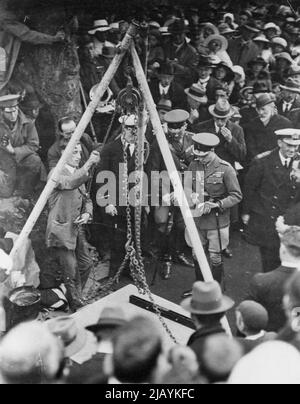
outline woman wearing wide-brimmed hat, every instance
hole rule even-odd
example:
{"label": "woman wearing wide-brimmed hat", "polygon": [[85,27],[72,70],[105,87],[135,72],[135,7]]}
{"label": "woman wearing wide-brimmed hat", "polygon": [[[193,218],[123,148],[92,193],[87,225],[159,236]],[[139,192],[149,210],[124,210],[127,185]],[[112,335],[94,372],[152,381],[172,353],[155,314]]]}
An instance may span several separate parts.
{"label": "woman wearing wide-brimmed hat", "polygon": [[220,35],[211,35],[205,40],[204,45],[208,48],[208,52],[210,56],[215,56],[219,57],[220,60],[229,66],[232,66],[233,64],[227,52],[228,46],[228,42],[226,38],[224,36]]}

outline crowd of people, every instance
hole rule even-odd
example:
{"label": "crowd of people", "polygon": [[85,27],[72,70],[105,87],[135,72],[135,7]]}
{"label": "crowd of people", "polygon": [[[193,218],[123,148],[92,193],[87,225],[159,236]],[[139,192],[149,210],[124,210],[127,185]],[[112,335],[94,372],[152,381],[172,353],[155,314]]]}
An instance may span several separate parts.
{"label": "crowd of people", "polygon": [[[41,292],[46,302],[50,292],[64,286],[66,300],[61,299],[62,290],[55,296],[74,312],[84,307],[83,291],[94,265],[86,238],[86,228],[95,220],[107,230],[110,251],[110,278],[118,278],[131,241],[135,239],[137,251],[159,262],[161,279],[171,283],[173,265],[177,263],[194,268],[196,281],[191,291],[184,292],[182,306],[191,316],[196,331],[184,347],[176,346],[170,350],[165,347],[162,332],[146,317],[127,319],[121,308],[109,308],[100,316],[99,324],[88,328],[97,338],[97,354],[86,366],[76,369],[65,359],[73,356],[67,350],[76,340],[78,349],[84,345],[84,330],[78,330],[70,318],[64,317],[46,324],[28,323],[17,326],[0,341],[0,373],[3,383],[64,383],[77,381],[98,384],[131,383],[202,384],[225,383],[300,383],[299,325],[300,267],[300,233],[299,202],[300,166],[300,11],[271,2],[252,2],[236,11],[231,1],[223,9],[213,0],[204,14],[197,5],[187,9],[164,2],[157,8],[146,10],[138,16],[142,26],[134,40],[176,168],[183,182],[186,174],[191,173],[191,187],[184,187],[190,209],[196,212],[195,223],[210,265],[214,282],[205,282],[179,206],[179,197],[171,186],[159,140],[150,120],[146,123],[144,146],[139,143],[140,128],[138,102],[135,109],[120,109],[120,92],[126,88],[126,102],[140,98],[131,86],[138,86],[130,58],[126,56],[97,108],[91,126],[78,143],[57,180],[55,189],[49,199],[45,243],[61,265],[45,275],[41,272]],[[24,92],[14,94],[13,72],[22,40],[41,47],[65,42],[65,35],[60,30],[54,37],[30,30],[22,23],[8,21],[0,30],[0,104],[0,197],[5,198],[15,195],[31,198],[38,193],[53,172],[77,126],[78,120],[71,114],[56,121],[57,134],[50,149],[40,153],[41,142],[35,125],[41,106]],[[83,102],[93,98],[98,84],[116,54],[131,21],[119,20],[112,14],[99,16],[89,28],[78,30],[78,54]],[[245,241],[259,247],[263,272],[254,277],[243,302],[235,302],[225,295],[224,257],[232,258],[230,247],[230,232],[242,228]],[[137,217],[135,204],[130,204],[128,195],[136,183],[129,184],[129,178],[140,167],[150,179],[154,174],[167,179],[158,188],[150,181],[147,188],[148,202]],[[221,319],[235,306],[237,334],[232,339],[226,333]],[[124,266],[125,275],[139,282],[140,270],[135,273],[134,262]],[[101,254],[101,239],[97,226],[93,237]],[[113,175],[112,187],[108,182],[107,172]],[[11,39],[1,44],[1,34]],[[55,300],[48,308],[60,307]]]}

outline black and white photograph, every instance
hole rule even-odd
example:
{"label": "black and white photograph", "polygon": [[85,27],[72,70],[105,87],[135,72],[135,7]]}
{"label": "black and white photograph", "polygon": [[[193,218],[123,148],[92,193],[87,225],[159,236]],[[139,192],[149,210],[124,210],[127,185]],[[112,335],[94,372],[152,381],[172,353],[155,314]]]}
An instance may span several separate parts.
{"label": "black and white photograph", "polygon": [[0,0],[0,385],[101,385],[100,398],[112,400],[200,400],[200,385],[257,385],[300,384],[300,0],[66,0]]}

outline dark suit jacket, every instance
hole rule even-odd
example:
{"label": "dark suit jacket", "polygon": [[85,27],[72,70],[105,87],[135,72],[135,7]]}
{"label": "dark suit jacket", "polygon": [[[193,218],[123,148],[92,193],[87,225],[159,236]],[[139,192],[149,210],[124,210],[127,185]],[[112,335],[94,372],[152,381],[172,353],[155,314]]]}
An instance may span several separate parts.
{"label": "dark suit jacket", "polygon": [[277,148],[264,157],[256,159],[250,168],[245,180],[244,193],[244,213],[250,214],[249,232],[253,235],[257,245],[273,248],[279,248],[279,240],[275,225],[278,217],[283,215],[294,202],[297,192],[296,187],[291,180],[290,175],[290,171],[283,166],[279,155],[279,149]]}
{"label": "dark suit jacket", "polygon": [[[126,215],[126,206],[124,206],[124,199],[126,202],[125,184],[123,175],[124,171],[120,169],[124,163],[124,159],[123,144],[121,138],[118,139],[106,145],[103,149],[101,153],[101,160],[97,170],[97,175],[96,179],[98,192],[97,194],[97,198],[105,198],[105,196],[110,195],[110,197],[114,196],[112,204],[118,208],[119,215],[124,216]],[[107,185],[107,181],[100,180],[101,172],[105,171],[113,174],[116,181],[115,185],[112,182],[112,187],[106,192],[101,192],[101,188],[106,185]],[[136,154],[135,152],[128,162],[128,176],[135,171],[135,158]],[[134,184],[131,185],[134,187]]]}
{"label": "dark suit jacket", "polygon": [[246,69],[249,62],[253,60],[258,56],[260,51],[256,44],[252,41],[249,41],[249,43],[245,45],[243,45],[243,41],[242,37],[240,37],[229,41],[228,53],[234,65],[239,65]]}
{"label": "dark suit jacket", "polygon": [[207,132],[210,133],[215,134],[219,137],[220,141],[220,145],[215,149],[216,154],[223,160],[227,161],[229,163],[233,166],[236,161],[243,163],[246,157],[246,146],[245,142],[243,129],[239,126],[229,121],[226,126],[231,132],[233,137],[232,142],[228,143],[222,135],[217,134],[214,121],[213,119],[194,126],[193,131],[195,133]]}
{"label": "dark suit jacket", "polygon": [[222,326],[221,323],[216,323],[214,326],[206,327],[196,331],[190,338],[187,345],[194,351],[200,364],[202,363],[202,360],[204,351],[204,347],[206,339],[213,335],[221,334],[225,334],[225,331]]}
{"label": "dark suit jacket", "polygon": [[271,119],[266,128],[258,117],[244,127],[245,133],[245,141],[246,141],[248,157],[247,158],[250,163],[253,159],[253,158],[262,153],[272,150],[277,147],[278,140],[275,134],[276,130],[284,129],[293,127],[291,122],[286,118],[280,115],[274,115]]}
{"label": "dark suit jacket", "polygon": [[296,269],[281,266],[272,272],[265,274],[259,274],[255,275],[250,284],[250,299],[253,300],[262,305],[267,309],[269,316],[269,321],[268,330],[276,332],[283,328],[286,322],[286,317],[284,312],[282,303],[284,294],[284,287],[289,278],[295,273]]}
{"label": "dark suit jacket", "polygon": [[293,104],[290,110],[291,111],[287,111],[283,112],[283,100],[282,100],[277,104],[278,112],[279,114],[285,117],[293,123],[293,127],[299,129],[300,129],[300,105],[299,101],[296,100]]}
{"label": "dark suit jacket", "polygon": [[165,48],[165,52],[166,58],[172,60],[177,59],[180,67],[175,66],[175,81],[185,88],[187,88],[193,83],[192,76],[193,71],[196,67],[198,63],[199,57],[196,49],[186,42],[184,45],[179,48],[175,47],[171,41],[170,44]]}
{"label": "dark suit jacket", "polygon": [[[179,109],[188,110],[187,96],[185,92],[184,93],[184,88],[179,84],[173,81],[170,86],[169,92],[168,93],[165,97],[171,100],[173,109]],[[160,94],[159,87],[159,80],[155,79],[156,80],[152,80],[149,87],[153,97],[155,104],[158,104],[162,97]]]}

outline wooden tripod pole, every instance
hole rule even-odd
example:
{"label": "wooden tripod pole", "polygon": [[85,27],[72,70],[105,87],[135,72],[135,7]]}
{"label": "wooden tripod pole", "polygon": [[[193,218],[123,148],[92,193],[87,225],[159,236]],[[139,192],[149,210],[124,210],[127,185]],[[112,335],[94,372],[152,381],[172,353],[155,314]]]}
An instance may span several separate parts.
{"label": "wooden tripod pole", "polygon": [[130,47],[131,42],[137,31],[137,26],[133,24],[129,27],[120,48],[120,53],[115,56],[98,87],[94,98],[89,104],[68,144],[51,176],[48,181],[45,187],[20,234],[10,254],[13,261],[15,260],[24,242],[29,236],[44,208],[47,203],[49,197],[55,188],[60,174],[73,150],[80,140],[86,129],[97,107],[100,100],[103,96],[120,65],[125,54]]}
{"label": "wooden tripod pole", "polygon": [[[174,188],[175,194],[182,196],[181,199],[180,207],[192,244],[196,256],[204,279],[207,282],[213,281],[213,276],[204,251],[195,222],[186,197],[184,191],[181,180],[174,162],[158,113],[150,90],[137,52],[133,43],[131,49],[132,57],[137,79],[146,104],[162,155],[172,182]],[[226,320],[226,328],[230,333],[230,328]]]}
{"label": "wooden tripod pole", "polygon": [[[84,104],[85,110],[86,110],[88,106],[83,87],[81,80],[80,79],[79,87],[80,85],[80,89],[82,100]],[[91,119],[89,124],[91,129],[93,140],[95,142],[97,142],[97,138],[94,126]]]}

